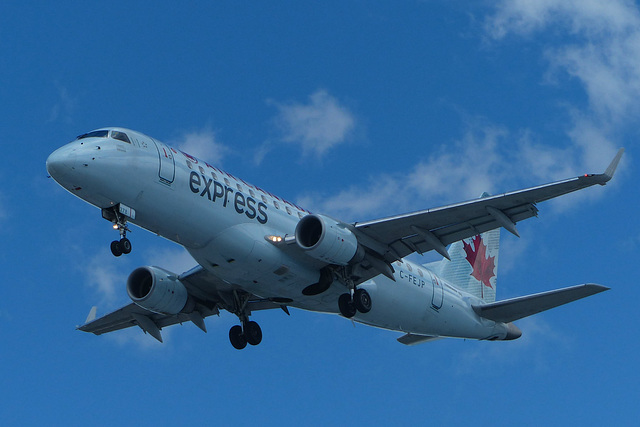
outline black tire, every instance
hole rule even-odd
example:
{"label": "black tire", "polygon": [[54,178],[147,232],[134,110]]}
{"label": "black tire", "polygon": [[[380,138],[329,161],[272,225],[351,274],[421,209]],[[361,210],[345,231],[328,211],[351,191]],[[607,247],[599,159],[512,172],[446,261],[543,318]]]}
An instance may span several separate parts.
{"label": "black tire", "polygon": [[241,325],[235,325],[230,329],[229,334],[229,338],[231,343],[233,347],[239,350],[243,349],[247,346],[247,341],[243,333]]}
{"label": "black tire", "polygon": [[357,289],[354,293],[353,303],[356,309],[361,313],[367,313],[371,310],[372,306],[372,301],[370,296],[368,292],[364,289]]}
{"label": "black tire", "polygon": [[339,296],[338,303],[339,310],[342,315],[347,318],[351,318],[355,315],[357,310],[355,306],[351,300],[351,296],[348,292]]}
{"label": "black tire", "polygon": [[119,246],[122,253],[125,254],[129,254],[132,250],[132,246],[130,241],[126,238],[122,238],[119,242]]}
{"label": "black tire", "polygon": [[121,256],[123,252],[122,251],[121,249],[118,241],[115,241],[111,242],[110,248],[113,255],[117,257]]}
{"label": "black tire", "polygon": [[259,324],[253,321],[250,321],[246,323],[244,331],[244,336],[248,344],[254,346],[259,344],[262,340],[262,332]]}

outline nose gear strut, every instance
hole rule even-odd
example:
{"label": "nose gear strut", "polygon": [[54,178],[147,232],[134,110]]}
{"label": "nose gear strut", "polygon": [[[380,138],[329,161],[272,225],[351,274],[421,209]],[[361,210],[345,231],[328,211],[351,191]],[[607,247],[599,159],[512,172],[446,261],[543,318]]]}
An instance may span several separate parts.
{"label": "nose gear strut", "polygon": [[114,223],[113,228],[119,231],[120,235],[120,240],[115,240],[111,242],[110,248],[113,255],[117,257],[121,256],[123,254],[129,254],[133,248],[130,241],[126,236],[127,231],[131,231],[127,226],[127,221],[126,216],[119,212],[119,205],[108,209],[102,209],[102,217]]}

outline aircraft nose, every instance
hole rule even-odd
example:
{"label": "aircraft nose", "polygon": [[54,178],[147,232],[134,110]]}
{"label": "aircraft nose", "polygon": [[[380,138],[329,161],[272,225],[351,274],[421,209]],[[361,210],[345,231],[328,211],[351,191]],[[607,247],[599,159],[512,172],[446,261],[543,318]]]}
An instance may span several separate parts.
{"label": "aircraft nose", "polygon": [[67,145],[60,148],[53,152],[46,160],[46,168],[49,174],[58,181],[66,175],[67,175],[74,170],[76,161],[76,156],[73,148]]}

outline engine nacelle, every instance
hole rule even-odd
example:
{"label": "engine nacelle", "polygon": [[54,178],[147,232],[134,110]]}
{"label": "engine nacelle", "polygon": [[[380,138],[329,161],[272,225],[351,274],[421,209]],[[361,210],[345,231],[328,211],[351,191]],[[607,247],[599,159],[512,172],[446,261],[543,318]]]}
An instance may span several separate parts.
{"label": "engine nacelle", "polygon": [[295,232],[296,243],[312,257],[331,264],[346,265],[355,260],[363,251],[359,247],[356,236],[344,225],[328,217],[321,215],[311,214],[302,218],[297,225]]}
{"label": "engine nacelle", "polygon": [[177,314],[183,311],[189,299],[188,292],[182,283],[178,280],[176,276],[165,270],[160,269],[156,267],[140,267],[133,271],[129,276],[127,280],[127,292],[132,301],[139,306],[150,311],[163,314]]}

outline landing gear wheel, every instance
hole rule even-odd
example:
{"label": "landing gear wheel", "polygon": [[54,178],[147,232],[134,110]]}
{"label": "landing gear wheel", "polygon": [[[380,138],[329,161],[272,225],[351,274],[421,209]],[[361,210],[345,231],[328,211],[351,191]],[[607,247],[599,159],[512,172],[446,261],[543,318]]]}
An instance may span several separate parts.
{"label": "landing gear wheel", "polygon": [[123,252],[120,246],[120,242],[118,241],[114,241],[112,242],[111,243],[110,248],[113,255],[117,257],[121,256],[123,253]]}
{"label": "landing gear wheel", "polygon": [[247,343],[253,346],[260,344],[262,340],[262,332],[260,326],[254,321],[250,321],[245,324],[244,331],[244,336]]}
{"label": "landing gear wheel", "polygon": [[128,254],[131,252],[132,248],[131,242],[125,237],[126,238],[122,238],[119,242],[119,246],[123,254]]}
{"label": "landing gear wheel", "polygon": [[368,292],[364,289],[358,289],[354,291],[353,303],[356,309],[361,313],[367,313],[371,310],[372,306],[372,301],[370,296]]}
{"label": "landing gear wheel", "polygon": [[339,296],[338,303],[339,310],[342,315],[347,318],[352,318],[356,313],[356,308],[354,304],[351,299],[351,296],[348,292]]}
{"label": "landing gear wheel", "polygon": [[233,347],[239,350],[244,349],[247,344],[247,340],[244,334],[240,325],[235,325],[230,329],[229,334],[229,338],[231,343]]}

